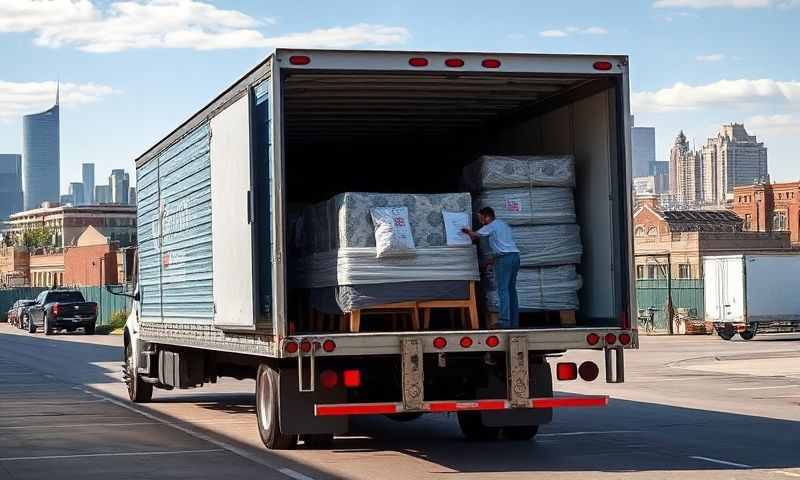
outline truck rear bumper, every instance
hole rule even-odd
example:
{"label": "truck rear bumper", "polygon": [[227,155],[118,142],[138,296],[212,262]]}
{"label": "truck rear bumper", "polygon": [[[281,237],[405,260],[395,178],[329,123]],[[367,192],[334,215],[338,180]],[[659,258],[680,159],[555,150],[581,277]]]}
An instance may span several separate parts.
{"label": "truck rear bumper", "polygon": [[[440,401],[424,402],[421,409],[405,409],[402,402],[362,403],[315,405],[315,416],[338,416],[361,415],[393,414],[411,412],[434,413],[440,413],[466,411],[489,411],[519,409],[512,406],[510,401],[501,399],[488,399],[484,400],[464,401]],[[530,399],[526,408],[537,409],[566,408],[582,408],[605,407],[608,403],[608,396],[558,396],[560,397],[537,398]]]}

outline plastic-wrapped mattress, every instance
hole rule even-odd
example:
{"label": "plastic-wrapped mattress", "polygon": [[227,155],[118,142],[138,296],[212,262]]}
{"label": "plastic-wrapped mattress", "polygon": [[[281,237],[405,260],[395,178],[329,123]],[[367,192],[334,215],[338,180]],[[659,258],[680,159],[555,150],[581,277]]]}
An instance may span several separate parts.
{"label": "plastic-wrapped mattress", "polygon": [[[574,265],[564,265],[564,266],[529,268],[521,268],[518,274],[517,287],[518,299],[520,311],[576,310],[579,308],[578,291],[582,285],[581,277],[577,273]],[[491,312],[497,312],[499,302],[493,270],[489,269],[484,275],[483,286],[487,309]]]}
{"label": "plastic-wrapped mattress", "polygon": [[482,191],[476,200],[475,211],[479,210],[484,207],[490,207],[495,211],[496,217],[511,225],[564,224],[575,223],[576,219],[573,192],[571,188],[563,187],[537,187],[533,188],[512,188]]}
{"label": "plastic-wrapped mattress", "polygon": [[[512,226],[512,234],[519,250],[521,267],[531,267],[576,264],[580,263],[583,250],[580,235],[580,228],[575,224],[559,224],[555,225]],[[482,238],[480,244],[480,250],[484,256],[490,251],[487,240]]]}
{"label": "plastic-wrapped mattress", "polygon": [[575,187],[575,164],[573,155],[549,156],[507,156],[485,155],[469,165],[464,170],[464,181],[469,190],[474,192],[487,190],[520,187],[539,187],[546,186]]}

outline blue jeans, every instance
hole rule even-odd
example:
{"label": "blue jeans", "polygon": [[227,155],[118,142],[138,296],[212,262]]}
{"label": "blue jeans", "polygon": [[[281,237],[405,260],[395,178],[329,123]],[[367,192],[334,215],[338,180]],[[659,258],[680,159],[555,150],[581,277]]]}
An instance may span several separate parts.
{"label": "blue jeans", "polygon": [[519,309],[516,285],[518,272],[520,267],[520,258],[518,253],[506,253],[504,254],[498,254],[495,258],[494,269],[496,278],[499,301],[499,316],[497,328],[519,328]]}

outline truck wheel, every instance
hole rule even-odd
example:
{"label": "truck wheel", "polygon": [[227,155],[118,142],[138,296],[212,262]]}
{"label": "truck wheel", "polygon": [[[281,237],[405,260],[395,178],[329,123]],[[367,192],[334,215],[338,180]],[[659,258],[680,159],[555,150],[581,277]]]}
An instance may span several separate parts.
{"label": "truck wheel", "polygon": [[27,329],[29,333],[34,334],[36,333],[37,329],[34,322],[33,321],[30,317],[26,315],[25,320],[26,318],[26,323]]}
{"label": "truck wheel", "polygon": [[470,441],[487,441],[496,439],[500,431],[500,427],[489,427],[483,424],[480,412],[458,412],[458,423],[465,438]]}
{"label": "truck wheel", "polygon": [[93,323],[85,327],[84,328],[84,334],[89,335],[94,335],[95,333],[96,325]]}
{"label": "truck wheel", "polygon": [[45,314],[43,321],[43,327],[44,335],[51,335],[53,334],[53,330],[49,327],[49,323],[46,315]]}
{"label": "truck wheel", "polygon": [[747,341],[752,340],[755,335],[755,332],[751,330],[744,330],[739,333],[742,339]]}
{"label": "truck wheel", "polygon": [[528,441],[534,438],[538,431],[538,425],[533,425],[531,426],[513,426],[503,427],[502,432],[504,437],[510,440],[517,441]]}
{"label": "truck wheel", "polygon": [[718,329],[717,332],[718,336],[724,340],[731,340],[735,334],[735,331],[731,328],[726,328],[724,329]]}
{"label": "truck wheel", "polygon": [[138,374],[134,360],[133,349],[130,342],[125,342],[125,367],[126,371],[125,379],[130,400],[135,403],[146,403],[152,401],[153,389],[153,385],[142,381]]}
{"label": "truck wheel", "polygon": [[280,416],[279,387],[279,372],[265,364],[261,364],[258,370],[256,382],[256,404],[258,428],[262,441],[267,448],[278,450],[293,449],[297,446],[298,435],[288,435],[281,432],[279,420]]}

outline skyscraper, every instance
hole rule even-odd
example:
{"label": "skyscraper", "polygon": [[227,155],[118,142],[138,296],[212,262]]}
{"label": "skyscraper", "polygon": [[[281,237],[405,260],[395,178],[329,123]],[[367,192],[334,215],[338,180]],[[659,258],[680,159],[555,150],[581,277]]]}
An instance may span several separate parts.
{"label": "skyscraper", "polygon": [[24,206],[26,210],[39,207],[43,201],[51,201],[55,202],[59,200],[60,172],[60,138],[58,92],[55,105],[44,112],[23,116],[23,136],[22,175]]}
{"label": "skyscraper", "polygon": [[632,177],[641,177],[651,175],[652,168],[651,164],[656,161],[655,148],[655,128],[651,127],[633,127],[631,130],[632,156]]}
{"label": "skyscraper", "polygon": [[111,203],[110,188],[108,185],[95,185],[95,191],[94,195],[95,199],[95,203],[100,204],[104,204]]}
{"label": "skyscraper", "polygon": [[703,181],[702,156],[691,149],[686,137],[681,129],[670,150],[670,190],[675,196],[675,200],[682,204],[691,204],[703,201]]}
{"label": "skyscraper", "polygon": [[767,149],[763,143],[758,142],[756,136],[749,135],[742,124],[724,124],[716,137],[709,138],[703,149],[703,198],[707,203],[718,204],[724,204],[729,196],[732,196],[734,187],[768,181]]}
{"label": "skyscraper", "polygon": [[95,182],[94,178],[95,172],[95,165],[92,163],[82,163],[82,180],[84,192],[83,203],[88,205],[95,204],[94,194]]}
{"label": "skyscraper", "polygon": [[80,182],[71,182],[69,186],[69,195],[72,197],[74,205],[79,205],[84,203],[85,194],[84,191],[84,185]]}
{"label": "skyscraper", "polygon": [[129,187],[128,200],[130,205],[136,205],[137,201],[137,198],[136,187],[131,186],[133,187]]}
{"label": "skyscraper", "polygon": [[129,175],[122,169],[113,169],[109,178],[109,184],[111,199],[111,203],[128,204]]}
{"label": "skyscraper", "polygon": [[15,213],[23,209],[22,176],[21,155],[17,154],[0,154],[0,221],[7,219],[11,213]]}

